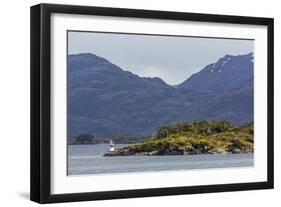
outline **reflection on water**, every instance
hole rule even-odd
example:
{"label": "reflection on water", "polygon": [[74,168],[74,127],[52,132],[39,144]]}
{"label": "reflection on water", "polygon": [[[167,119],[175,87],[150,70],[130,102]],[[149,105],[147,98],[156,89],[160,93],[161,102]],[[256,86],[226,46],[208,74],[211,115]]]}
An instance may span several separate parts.
{"label": "reflection on water", "polygon": [[[111,173],[157,171],[177,170],[194,169],[219,168],[234,167],[242,167],[253,166],[253,154],[237,154],[215,155],[191,155],[169,156],[131,156],[109,157],[103,157],[103,154],[108,151],[109,145],[107,144],[99,144],[95,145],[72,145],[68,146],[68,175],[98,174],[103,173]],[[125,146],[116,144],[115,147],[119,148]]]}

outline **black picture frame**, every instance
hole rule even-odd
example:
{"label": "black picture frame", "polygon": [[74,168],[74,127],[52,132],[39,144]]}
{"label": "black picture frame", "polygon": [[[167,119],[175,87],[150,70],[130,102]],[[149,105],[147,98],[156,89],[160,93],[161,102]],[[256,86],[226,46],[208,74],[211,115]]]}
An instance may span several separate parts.
{"label": "black picture frame", "polygon": [[[31,55],[30,59],[31,65],[31,148],[30,155],[31,159],[30,190],[30,200],[40,203],[46,203],[95,200],[158,196],[217,192],[234,191],[265,189],[272,189],[274,186],[274,150],[273,144],[274,120],[273,107],[274,85],[273,56],[274,34],[274,20],[270,18],[203,14],[161,11],[128,9],[65,5],[47,4],[40,4],[31,7]],[[50,110],[51,104],[51,97],[50,82],[51,78],[50,69],[50,33],[51,29],[50,20],[51,13],[59,13],[124,17],[126,17],[188,21],[201,22],[211,22],[242,24],[255,25],[263,25],[267,26],[268,42],[267,55],[268,61],[267,70],[268,76],[267,89],[268,95],[267,99],[268,107],[268,118],[267,123],[268,127],[267,144],[267,181],[263,182],[255,182],[232,184],[206,185],[200,186],[177,187],[146,189],[80,193],[68,194],[51,194],[51,179],[50,175],[51,165],[50,155],[51,145],[50,140],[51,118]]]}

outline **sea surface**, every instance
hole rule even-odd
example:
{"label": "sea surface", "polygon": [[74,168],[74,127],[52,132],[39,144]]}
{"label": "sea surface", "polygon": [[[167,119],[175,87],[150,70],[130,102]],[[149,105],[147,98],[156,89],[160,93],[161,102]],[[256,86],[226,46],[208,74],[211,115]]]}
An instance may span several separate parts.
{"label": "sea surface", "polygon": [[[167,156],[129,156],[107,157],[102,157],[109,150],[109,144],[97,144],[93,145],[68,145],[68,175],[102,174],[105,173],[116,173],[135,172],[156,171],[180,170],[197,169],[220,168],[239,167],[250,167],[254,165],[253,153],[246,154],[204,155],[189,155]],[[118,149],[126,145],[117,144],[114,146]]]}

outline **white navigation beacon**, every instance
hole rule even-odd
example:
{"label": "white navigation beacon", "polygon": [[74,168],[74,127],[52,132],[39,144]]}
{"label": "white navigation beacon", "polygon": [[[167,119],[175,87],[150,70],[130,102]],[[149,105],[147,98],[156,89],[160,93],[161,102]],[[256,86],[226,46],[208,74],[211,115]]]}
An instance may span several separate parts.
{"label": "white navigation beacon", "polygon": [[114,152],[115,151],[114,144],[112,140],[110,140],[110,145],[109,152]]}

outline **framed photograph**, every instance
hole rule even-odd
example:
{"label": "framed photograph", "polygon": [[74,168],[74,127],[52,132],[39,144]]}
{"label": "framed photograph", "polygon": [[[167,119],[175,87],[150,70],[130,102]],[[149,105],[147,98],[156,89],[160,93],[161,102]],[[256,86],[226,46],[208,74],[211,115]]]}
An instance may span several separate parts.
{"label": "framed photograph", "polygon": [[273,19],[269,18],[187,13],[160,11],[46,4],[31,6],[31,200],[41,203],[112,199],[231,191],[273,188]]}

